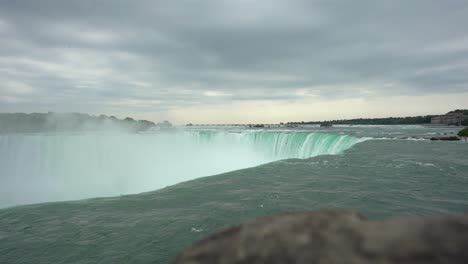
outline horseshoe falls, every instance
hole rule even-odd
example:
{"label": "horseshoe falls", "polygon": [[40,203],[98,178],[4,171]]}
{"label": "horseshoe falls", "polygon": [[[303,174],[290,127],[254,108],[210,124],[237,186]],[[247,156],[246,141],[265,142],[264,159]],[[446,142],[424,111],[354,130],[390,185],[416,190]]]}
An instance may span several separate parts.
{"label": "horseshoe falls", "polygon": [[291,131],[239,131],[235,132],[219,130],[190,130],[171,133],[150,133],[142,134],[120,133],[61,133],[39,134],[0,134],[0,166],[1,170],[0,185],[0,207],[5,207],[23,204],[131,194],[155,190],[184,181],[254,166],[278,160],[294,158],[304,159],[320,155],[334,155],[338,154],[367,139],[363,137],[326,133]]}
{"label": "horseshoe falls", "polygon": [[322,208],[352,208],[375,220],[395,216],[457,214],[467,213],[468,207],[468,141],[430,141],[430,137],[456,134],[461,129],[456,127],[400,126],[335,126],[330,128],[314,126],[273,129],[249,129],[245,127],[194,127],[165,132],[137,133],[84,132],[76,133],[21,133],[0,134],[0,208],[0,263],[66,263],[82,261],[88,263],[168,263],[191,243],[226,227],[259,217],[286,212],[316,210]]}
{"label": "horseshoe falls", "polygon": [[229,142],[242,145],[256,153],[261,157],[266,158],[270,161],[281,159],[296,158],[308,158],[319,155],[329,155],[338,154],[356,144],[367,139],[363,138],[359,138],[352,136],[327,133],[293,132],[283,132],[261,131],[230,133],[207,130],[209,131],[200,131],[195,133],[198,142],[210,144],[221,145]]}

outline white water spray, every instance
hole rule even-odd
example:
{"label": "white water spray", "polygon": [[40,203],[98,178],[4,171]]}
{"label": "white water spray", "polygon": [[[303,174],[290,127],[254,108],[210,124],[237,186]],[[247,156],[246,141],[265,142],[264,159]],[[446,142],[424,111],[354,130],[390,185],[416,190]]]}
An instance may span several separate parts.
{"label": "white water spray", "polygon": [[41,202],[67,200],[135,193],[153,190],[187,180],[253,166],[281,159],[292,158],[305,158],[325,154],[337,154],[364,140],[352,136],[329,134],[296,132],[246,131],[239,133],[220,131],[191,131],[169,134],[159,133],[151,134],[99,133],[69,134],[0,134],[0,207]]}

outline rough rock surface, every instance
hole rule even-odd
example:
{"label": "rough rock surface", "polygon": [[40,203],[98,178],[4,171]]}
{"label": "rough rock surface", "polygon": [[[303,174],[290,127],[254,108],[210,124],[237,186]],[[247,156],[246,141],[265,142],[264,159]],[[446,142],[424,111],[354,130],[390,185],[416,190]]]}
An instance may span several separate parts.
{"label": "rough rock surface", "polygon": [[454,216],[434,218],[402,218],[383,221],[367,221],[365,217],[356,212],[348,210],[321,210],[316,212],[283,214],[264,218],[224,230],[196,243],[177,257],[174,263],[179,264],[216,263],[220,264],[229,263],[364,263],[468,263],[468,216]]}

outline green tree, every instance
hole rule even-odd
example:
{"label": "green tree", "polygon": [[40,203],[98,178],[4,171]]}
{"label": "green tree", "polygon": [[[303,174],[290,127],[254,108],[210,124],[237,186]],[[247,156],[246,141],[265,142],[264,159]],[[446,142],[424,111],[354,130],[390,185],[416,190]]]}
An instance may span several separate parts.
{"label": "green tree", "polygon": [[468,128],[465,128],[461,130],[458,134],[458,136],[464,137],[468,137]]}

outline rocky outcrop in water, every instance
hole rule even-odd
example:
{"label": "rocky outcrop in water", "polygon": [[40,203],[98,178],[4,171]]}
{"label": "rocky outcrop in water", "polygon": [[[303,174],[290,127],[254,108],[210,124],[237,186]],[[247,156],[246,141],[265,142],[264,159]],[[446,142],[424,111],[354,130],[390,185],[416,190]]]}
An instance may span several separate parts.
{"label": "rocky outcrop in water", "polygon": [[216,263],[220,264],[265,263],[273,264],[286,263],[401,263],[468,263],[468,216],[431,218],[404,218],[381,221],[367,221],[365,217],[357,212],[346,210],[322,210],[316,212],[283,214],[261,219],[224,230],[196,243],[181,254],[173,263],[178,264]]}
{"label": "rocky outcrop in water", "polygon": [[430,139],[433,141],[460,141],[461,139],[459,137],[455,136],[447,136],[443,137],[431,137]]}

